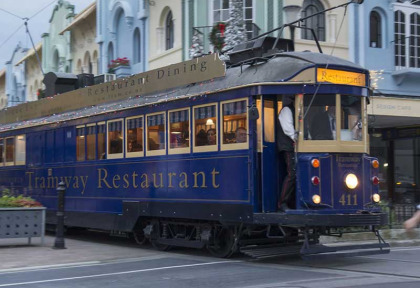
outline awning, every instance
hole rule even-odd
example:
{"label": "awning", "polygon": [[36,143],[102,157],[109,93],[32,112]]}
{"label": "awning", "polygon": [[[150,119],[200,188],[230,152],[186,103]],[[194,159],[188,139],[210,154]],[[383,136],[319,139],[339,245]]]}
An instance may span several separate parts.
{"label": "awning", "polygon": [[96,11],[96,1],[92,3],[78,14],[74,17],[73,21],[63,30],[58,34],[63,35],[64,33],[64,32],[72,30],[72,28],[85,19],[94,12]]}
{"label": "awning", "polygon": [[370,103],[367,107],[369,118],[369,125],[374,128],[383,128],[407,126],[420,125],[420,99],[403,98],[374,96],[370,98]]}
{"label": "awning", "polygon": [[[32,48],[31,48],[24,57],[15,64],[15,66],[17,66],[19,65],[34,55],[35,55],[35,50]],[[37,44],[36,47],[35,46],[37,52],[41,51],[42,45],[41,41],[40,43]]]}

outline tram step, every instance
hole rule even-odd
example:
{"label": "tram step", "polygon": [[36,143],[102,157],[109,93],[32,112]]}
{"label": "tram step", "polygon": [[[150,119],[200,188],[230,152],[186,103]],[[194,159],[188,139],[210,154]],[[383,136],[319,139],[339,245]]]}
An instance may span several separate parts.
{"label": "tram step", "polygon": [[240,252],[244,254],[253,258],[259,259],[266,258],[275,257],[283,255],[292,255],[300,253],[301,245],[286,246],[283,244],[277,244],[273,245],[259,245],[245,246],[240,248]]}
{"label": "tram step", "polygon": [[173,246],[179,246],[183,247],[196,248],[200,249],[204,247],[206,244],[205,242],[199,241],[194,241],[183,239],[178,239],[174,238],[170,239],[160,238],[156,241],[160,244],[168,245]]}
{"label": "tram step", "polygon": [[357,256],[362,256],[380,254],[388,254],[390,251],[390,245],[387,243],[376,243],[372,244],[348,245],[327,246],[325,245],[313,245],[309,247],[302,248],[302,258],[307,259],[315,259],[336,257]]}

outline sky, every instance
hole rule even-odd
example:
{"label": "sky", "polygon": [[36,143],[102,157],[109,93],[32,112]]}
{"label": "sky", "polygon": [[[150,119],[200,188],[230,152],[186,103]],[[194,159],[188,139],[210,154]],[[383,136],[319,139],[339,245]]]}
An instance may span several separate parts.
{"label": "sky", "polygon": [[[24,22],[21,18],[30,18],[28,21],[28,28],[35,45],[42,41],[41,35],[44,33],[48,33],[49,27],[49,22],[54,8],[58,1],[59,0],[0,0],[0,71],[5,67],[5,62],[10,60],[13,52],[19,42],[20,42],[23,47],[33,48],[29,37],[26,32]],[[81,11],[95,0],[66,0],[75,6],[75,12],[76,14]]]}

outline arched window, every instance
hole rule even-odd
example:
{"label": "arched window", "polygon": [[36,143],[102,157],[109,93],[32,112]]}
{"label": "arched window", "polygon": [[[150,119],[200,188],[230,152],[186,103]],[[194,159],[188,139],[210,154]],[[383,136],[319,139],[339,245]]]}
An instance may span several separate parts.
{"label": "arched window", "polygon": [[409,38],[410,43],[409,48],[410,46],[409,59],[409,66],[415,68],[419,68],[420,66],[420,15],[416,13],[412,13],[410,16],[410,28],[411,34]]}
{"label": "arched window", "polygon": [[141,51],[140,32],[139,28],[136,28],[134,32],[133,43],[133,63],[135,64],[141,62]]}
{"label": "arched window", "polygon": [[84,58],[84,66],[86,70],[86,71],[83,72],[85,73],[92,73],[92,63],[89,51],[86,51]]}
{"label": "arched window", "polygon": [[[302,22],[302,27],[306,28],[310,28],[314,30],[315,34],[319,41],[325,41],[326,37],[325,36],[325,12],[316,16],[307,19]],[[318,0],[304,0],[303,6],[301,14],[302,18],[312,15],[324,10],[322,3]],[[311,30],[306,29],[302,29],[302,39],[314,40]]]}
{"label": "arched window", "polygon": [[380,48],[382,47],[382,43],[381,22],[381,17],[378,12],[374,11],[373,10],[370,14],[370,47],[375,48]]}
{"label": "arched window", "polygon": [[113,44],[111,41],[108,45],[108,54],[107,52],[108,60],[108,65],[110,65],[112,60],[114,60],[114,51]]}
{"label": "arched window", "polygon": [[59,66],[59,54],[58,50],[54,50],[53,57],[53,66],[52,68],[54,72],[58,72]]}
{"label": "arched window", "polygon": [[166,46],[165,44],[166,50],[173,48],[174,38],[174,27],[172,13],[170,10],[166,18],[165,25],[165,40]]}
{"label": "arched window", "polygon": [[405,14],[402,12],[398,10],[399,11],[395,11],[395,29],[394,33],[395,33],[394,37],[395,53],[395,65],[399,67],[405,67],[406,65],[406,46],[405,25]]}

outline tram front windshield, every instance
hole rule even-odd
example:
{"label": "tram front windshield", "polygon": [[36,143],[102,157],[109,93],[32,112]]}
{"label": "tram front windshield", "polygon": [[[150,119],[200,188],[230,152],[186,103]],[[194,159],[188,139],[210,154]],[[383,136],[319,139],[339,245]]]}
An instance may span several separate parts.
{"label": "tram front windshield", "polygon": [[[323,94],[316,95],[306,95],[304,98],[304,140],[337,140],[337,131],[340,130],[340,141],[362,141],[362,130],[363,128],[361,115],[362,105],[361,97],[347,95]],[[338,102],[339,102],[340,107],[336,107]]]}

